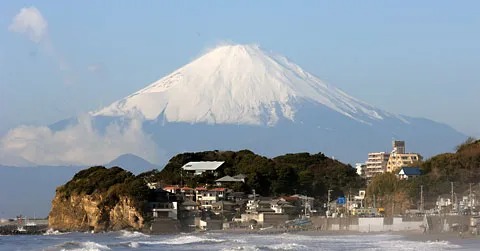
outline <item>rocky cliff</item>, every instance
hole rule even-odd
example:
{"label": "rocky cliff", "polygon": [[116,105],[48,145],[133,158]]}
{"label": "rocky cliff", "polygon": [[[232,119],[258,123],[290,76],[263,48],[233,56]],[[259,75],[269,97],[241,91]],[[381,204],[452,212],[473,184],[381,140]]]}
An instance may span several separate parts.
{"label": "rocky cliff", "polygon": [[96,232],[103,231],[126,229],[134,229],[138,230],[143,228],[145,223],[144,211],[143,213],[145,199],[148,195],[148,191],[142,179],[138,179],[130,173],[118,167],[107,169],[103,167],[92,167],[92,168],[81,171],[74,176],[73,179],[57,189],[56,194],[52,202],[52,207],[49,216],[49,227],[57,230],[66,231],[88,231],[92,230]]}
{"label": "rocky cliff", "polygon": [[62,194],[57,194],[53,200],[52,207],[49,217],[49,227],[57,230],[66,231],[87,231],[94,230],[95,232],[112,230],[129,229],[141,229],[144,223],[144,219],[141,212],[134,206],[131,199],[127,197],[121,197],[118,202],[113,207],[105,206],[103,200],[102,196],[76,195],[65,198]]}

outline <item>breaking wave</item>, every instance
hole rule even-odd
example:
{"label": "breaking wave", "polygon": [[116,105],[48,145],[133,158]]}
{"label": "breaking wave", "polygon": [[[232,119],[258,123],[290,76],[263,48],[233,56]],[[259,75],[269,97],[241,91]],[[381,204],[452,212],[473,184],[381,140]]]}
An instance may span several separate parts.
{"label": "breaking wave", "polygon": [[308,250],[309,247],[304,245],[293,243],[278,243],[280,244],[276,244],[268,246],[254,246],[256,245],[249,246],[247,245],[235,247],[231,247],[222,249],[222,251],[234,251],[241,250],[248,251],[252,250],[257,251],[266,251],[287,250]]}
{"label": "breaking wave", "polygon": [[67,232],[61,232],[57,230],[54,230],[50,228],[51,229],[49,229],[42,235],[63,235],[69,233]]}
{"label": "breaking wave", "polygon": [[134,231],[121,230],[119,233],[120,233],[119,239],[120,238],[147,238],[151,236],[140,232]]}
{"label": "breaking wave", "polygon": [[156,245],[160,244],[173,245],[197,244],[208,244],[225,242],[226,240],[222,239],[204,238],[198,236],[188,235],[184,235],[186,236],[181,236],[170,239],[158,241],[144,241],[138,242],[138,243],[146,245]]}
{"label": "breaking wave", "polygon": [[72,242],[65,242],[55,247],[59,249],[46,249],[54,251],[52,250],[79,251],[98,251],[111,250],[108,246],[97,243],[92,241],[80,242],[70,241]]}
{"label": "breaking wave", "polygon": [[262,247],[262,249],[265,248],[265,250],[304,250],[308,248],[307,246],[299,244],[293,243],[283,243],[279,244],[273,245],[269,247]]}

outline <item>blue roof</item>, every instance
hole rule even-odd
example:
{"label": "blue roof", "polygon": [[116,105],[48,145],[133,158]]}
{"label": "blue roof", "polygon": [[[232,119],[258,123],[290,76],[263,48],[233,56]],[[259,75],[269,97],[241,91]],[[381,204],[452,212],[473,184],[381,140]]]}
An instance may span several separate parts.
{"label": "blue roof", "polygon": [[404,167],[400,170],[403,170],[404,174],[410,176],[412,176],[421,175],[421,171],[420,168],[416,167]]}

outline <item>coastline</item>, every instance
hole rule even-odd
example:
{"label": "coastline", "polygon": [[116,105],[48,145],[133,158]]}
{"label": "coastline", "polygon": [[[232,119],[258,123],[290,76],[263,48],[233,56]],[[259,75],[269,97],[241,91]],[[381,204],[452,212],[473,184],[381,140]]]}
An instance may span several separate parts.
{"label": "coastline", "polygon": [[402,231],[387,231],[369,232],[349,231],[345,230],[341,231],[319,231],[315,230],[279,229],[269,229],[268,231],[244,229],[230,229],[226,230],[217,230],[198,232],[196,233],[212,233],[235,234],[248,234],[265,235],[292,234],[308,236],[330,236],[353,235],[363,235],[367,236],[378,235],[389,235],[400,236],[404,239],[410,241],[430,242],[447,241],[453,243],[462,243],[469,240],[480,241],[480,235],[476,236],[469,233],[460,234],[456,232],[424,233],[420,230]]}

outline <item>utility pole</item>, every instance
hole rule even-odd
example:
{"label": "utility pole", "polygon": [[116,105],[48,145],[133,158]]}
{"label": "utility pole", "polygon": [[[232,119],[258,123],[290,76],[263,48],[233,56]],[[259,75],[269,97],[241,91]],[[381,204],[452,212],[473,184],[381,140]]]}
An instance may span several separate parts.
{"label": "utility pole", "polygon": [[394,217],[395,202],[395,195],[392,195],[392,217]]}
{"label": "utility pole", "polygon": [[330,213],[330,202],[331,194],[332,190],[329,189],[327,195],[327,215],[326,215],[328,218],[328,214]]}
{"label": "utility pole", "polygon": [[349,189],[349,193],[347,197],[346,206],[346,215],[349,216],[350,214],[349,206],[350,200],[350,191]]}
{"label": "utility pole", "polygon": [[423,189],[423,185],[421,185],[420,198],[420,212],[423,213],[424,211],[424,202]]}
{"label": "utility pole", "polygon": [[451,198],[452,212],[454,208],[453,202],[454,204],[454,193],[453,182],[451,182]]}
{"label": "utility pole", "polygon": [[471,208],[473,206],[472,203],[473,205],[472,200],[472,183],[470,183],[469,186],[469,208]]}
{"label": "utility pole", "polygon": [[180,171],[181,175],[181,179],[180,186],[182,189],[183,185],[183,171],[181,167]]}
{"label": "utility pole", "polygon": [[306,219],[307,213],[307,204],[308,198],[305,194],[305,196],[304,199],[305,197],[304,204],[304,215]]}

